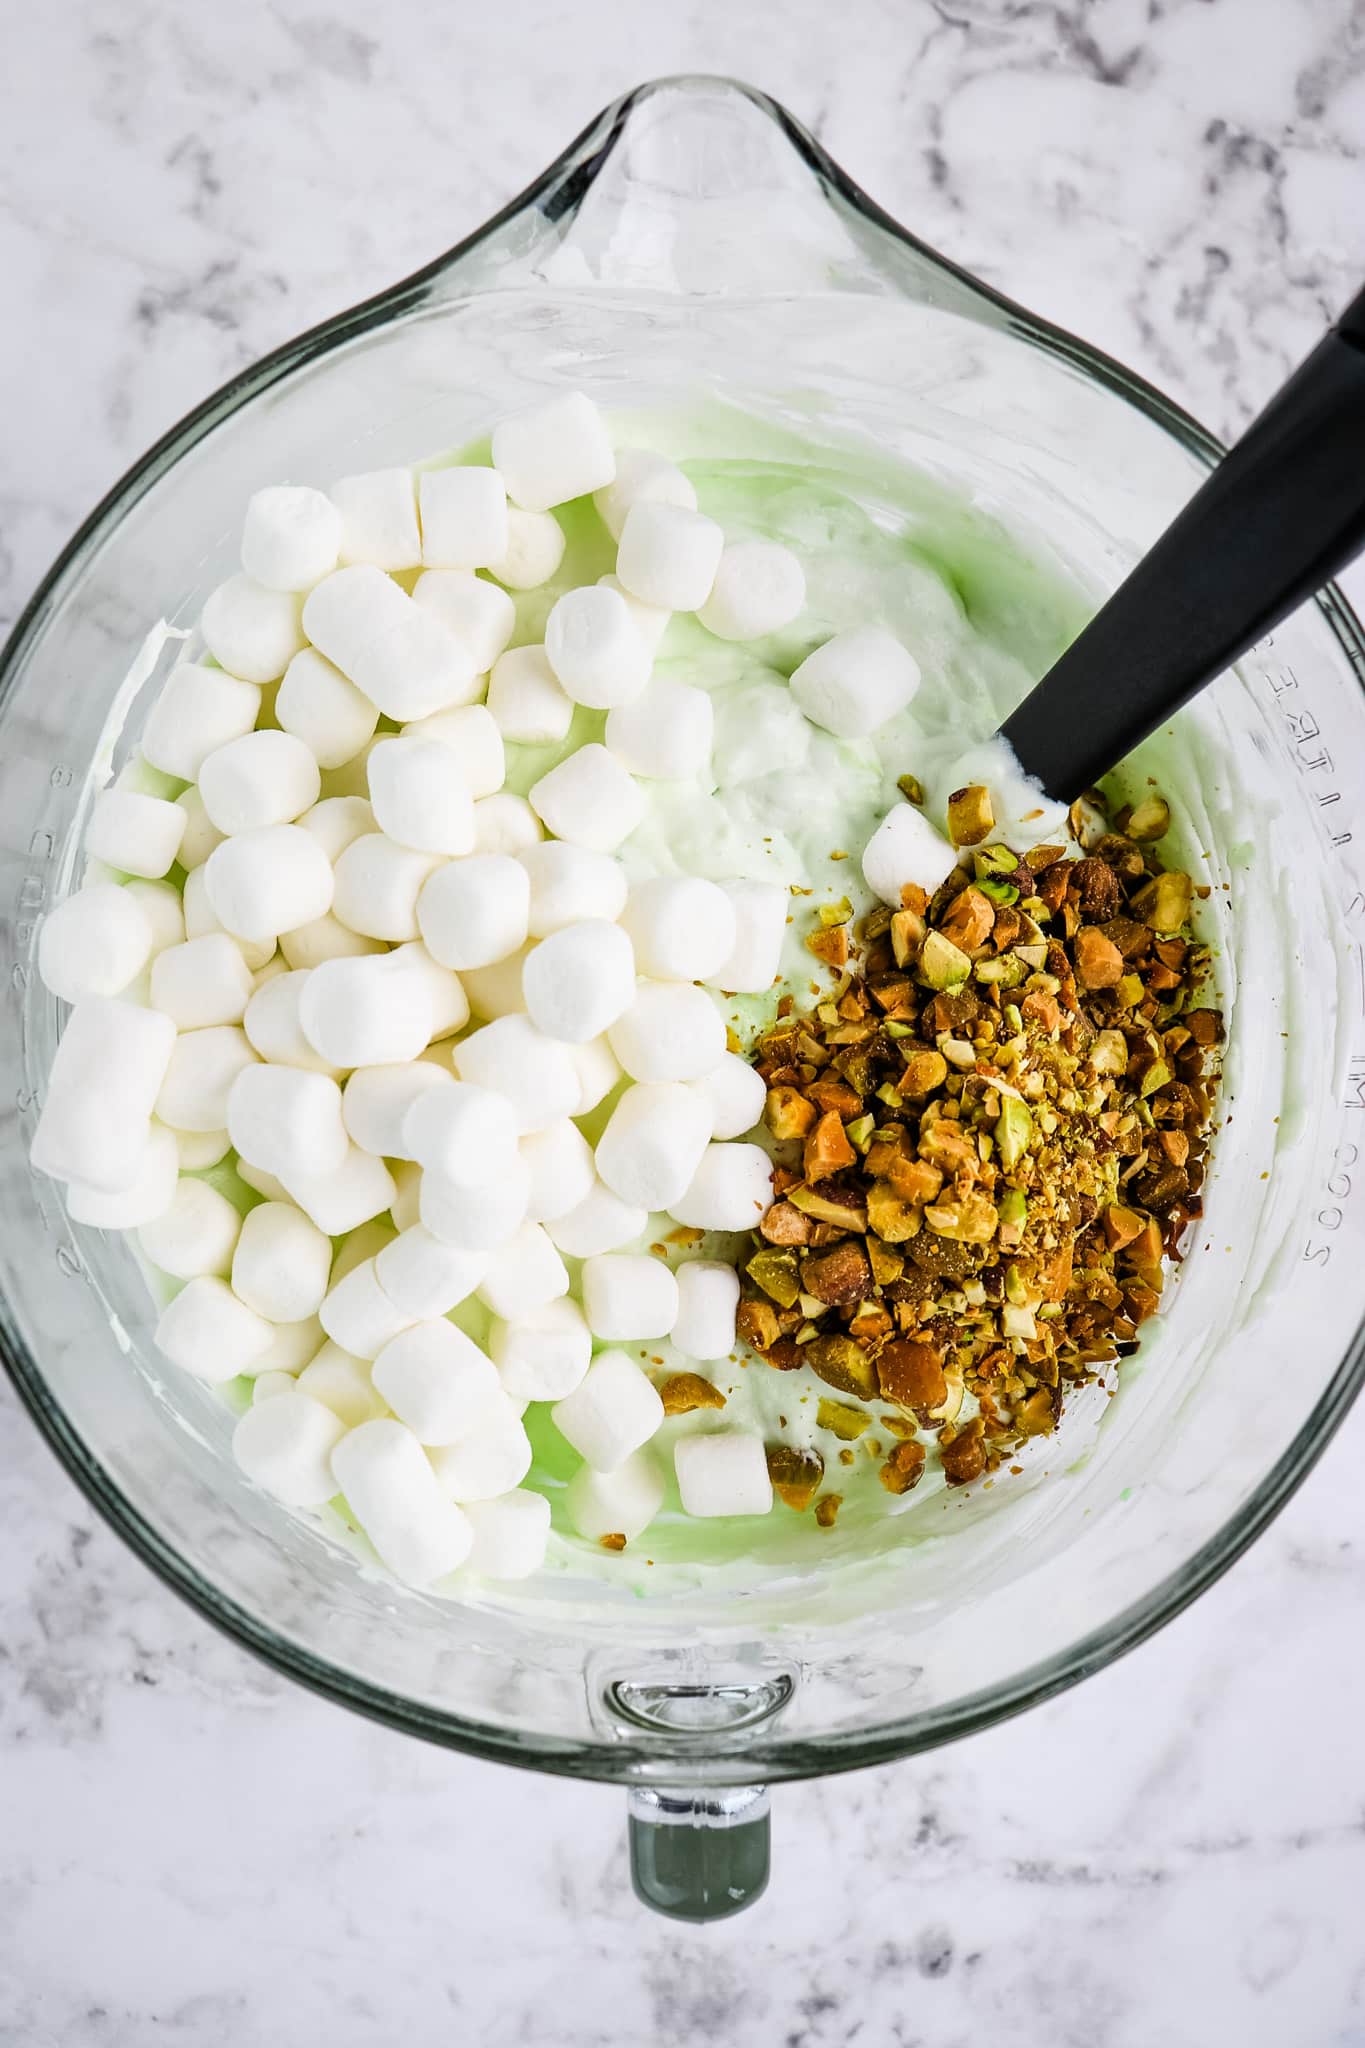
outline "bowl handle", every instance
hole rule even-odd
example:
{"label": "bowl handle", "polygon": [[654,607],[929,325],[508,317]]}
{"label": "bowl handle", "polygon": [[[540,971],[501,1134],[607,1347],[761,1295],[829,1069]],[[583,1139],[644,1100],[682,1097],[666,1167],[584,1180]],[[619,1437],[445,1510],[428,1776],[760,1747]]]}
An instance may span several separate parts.
{"label": "bowl handle", "polygon": [[649,1908],[671,1918],[698,1924],[731,1916],[754,1902],[766,1888],[770,1869],[770,1795],[766,1786],[716,1789],[636,1787],[628,1792],[628,1825],[631,1877],[636,1896]]}

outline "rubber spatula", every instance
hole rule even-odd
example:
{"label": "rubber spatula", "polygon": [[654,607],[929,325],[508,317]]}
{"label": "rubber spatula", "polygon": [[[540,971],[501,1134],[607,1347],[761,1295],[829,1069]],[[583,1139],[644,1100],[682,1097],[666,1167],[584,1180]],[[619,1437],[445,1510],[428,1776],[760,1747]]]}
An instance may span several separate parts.
{"label": "rubber spatula", "polygon": [[1054,798],[1070,803],[1365,547],[1365,295],[1361,292],[1109,600],[1000,729],[1024,768]]}

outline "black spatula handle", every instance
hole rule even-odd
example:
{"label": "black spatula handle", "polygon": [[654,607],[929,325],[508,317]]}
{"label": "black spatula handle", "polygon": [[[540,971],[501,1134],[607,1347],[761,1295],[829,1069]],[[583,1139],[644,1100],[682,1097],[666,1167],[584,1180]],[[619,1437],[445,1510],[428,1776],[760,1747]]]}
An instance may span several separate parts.
{"label": "black spatula handle", "polygon": [[1023,765],[1055,798],[1072,801],[1365,547],[1365,294],[1363,290],[1082,633],[1001,728]]}

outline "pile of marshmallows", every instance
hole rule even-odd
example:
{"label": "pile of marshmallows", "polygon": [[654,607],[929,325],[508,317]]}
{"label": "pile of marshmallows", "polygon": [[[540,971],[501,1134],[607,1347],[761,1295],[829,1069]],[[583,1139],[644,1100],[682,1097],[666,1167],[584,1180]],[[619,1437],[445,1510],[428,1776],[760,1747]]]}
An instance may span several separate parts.
{"label": "pile of marshmallows", "polygon": [[[669,613],[693,610],[720,639],[752,638],[790,623],[805,602],[800,563],[774,543],[727,544],[678,468],[643,450],[615,454],[596,407],[574,394],[502,423],[492,435],[493,465],[355,475],[332,490],[270,487],[248,504],[239,573],[205,603],[201,632],[214,664],[181,662],[146,719],[142,761],[190,785],[173,802],[138,789],[138,762],[94,803],[86,847],[126,883],[89,878],[40,928],[41,977],[71,1007],[32,1148],[33,1164],[64,1182],[73,1220],[137,1232],[150,1263],[181,1283],[155,1333],[165,1357],[210,1383],[254,1376],[254,1400],[234,1431],[236,1458],[254,1481],[290,1507],[316,1507],[340,1493],[390,1571],[425,1586],[463,1565],[491,1577],[525,1577],[545,1556],[549,1503],[521,1485],[532,1459],[523,1410],[541,1400],[584,1462],[567,1493],[581,1535],[638,1537],[660,1507],[664,1480],[644,1448],[664,1418],[654,1383],[618,1345],[664,1338],[699,1362],[723,1357],[734,1345],[738,1279],[729,1265],[628,1252],[656,1211],[704,1231],[748,1231],[772,1200],[768,1155],[738,1138],[760,1120],[763,1083],[728,1047],[715,991],[764,992],[776,978],[789,904],[778,885],[666,876],[630,886],[615,853],[643,816],[641,777],[695,776],[710,758],[712,708],[706,691],[650,673]],[[914,694],[916,664],[889,633],[865,627],[828,641],[791,678],[806,714],[842,736],[870,732]],[[615,574],[557,599],[540,645],[506,651],[515,621],[511,596],[554,575],[565,544],[552,508],[590,492],[619,547]],[[681,1438],[674,1457],[684,1508],[695,1515],[766,1512],[772,1500],[761,1439],[724,1430]],[[577,704],[606,712],[604,743],[579,746],[521,796],[504,792],[505,745],[563,742]],[[262,1202],[245,1217],[199,1173],[230,1151]],[[447,1316],[473,1293],[494,1317],[486,1352]],[[594,1150],[576,1123],[603,1102],[628,1077]],[[411,595],[391,573],[421,569]],[[274,684],[272,725],[257,725]]]}

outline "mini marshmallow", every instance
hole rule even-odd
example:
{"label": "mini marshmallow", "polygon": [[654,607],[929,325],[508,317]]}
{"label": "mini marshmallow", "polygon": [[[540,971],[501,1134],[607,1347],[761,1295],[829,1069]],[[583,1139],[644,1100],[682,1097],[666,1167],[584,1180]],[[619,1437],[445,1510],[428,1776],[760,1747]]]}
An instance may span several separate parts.
{"label": "mini marshmallow", "polygon": [[247,575],[237,574],[219,586],[205,602],[199,624],[208,650],[225,671],[252,684],[266,684],[282,675],[290,659],[304,644],[298,595],[267,588]]}
{"label": "mini marshmallow", "polygon": [[375,1257],[367,1258],[333,1283],[317,1313],[325,1334],[344,1351],[364,1360],[373,1360],[390,1341],[418,1319],[399,1309],[384,1291],[377,1277]]}
{"label": "mini marshmallow", "polygon": [[423,884],[416,906],[417,921],[425,944],[435,960],[451,970],[475,969],[496,963],[523,946],[527,936],[531,887],[525,866],[508,854],[478,854],[440,866]]}
{"label": "mini marshmallow", "polygon": [[237,939],[273,944],[281,936],[324,916],[332,906],[334,883],[332,866],[317,839],[296,825],[277,825],[237,836],[219,845],[190,880],[202,875],[209,904],[223,927]]}
{"label": "mini marshmallow", "polygon": [[896,803],[870,837],[862,857],[862,876],[873,893],[893,908],[901,908],[903,886],[913,883],[931,897],[957,866],[958,852],[917,807],[907,803]]}
{"label": "mini marshmallow", "polygon": [[566,1118],[556,1121],[522,1139],[519,1149],[531,1175],[526,1214],[531,1223],[547,1222],[567,1214],[587,1197],[596,1179],[591,1146],[575,1124]]}
{"label": "mini marshmallow", "polygon": [[613,482],[594,492],[594,504],[613,540],[619,542],[626,518],[632,506],[638,502],[662,502],[695,511],[697,502],[695,489],[682,470],[666,458],[646,449],[628,448],[616,452],[616,473]]}
{"label": "mini marshmallow", "polygon": [[267,1200],[285,1203],[289,1201],[288,1193],[281,1182],[273,1176],[239,1159],[235,1163],[235,1172],[244,1185],[253,1190]]}
{"label": "mini marshmallow", "polygon": [[192,786],[175,798],[176,804],[186,813],[186,822],[178,855],[179,863],[187,872],[201,866],[225,837],[210,820],[201,793],[196,786]]}
{"label": "mini marshmallow", "polygon": [[481,694],[472,656],[428,606],[420,606],[376,566],[361,565],[337,570],[313,589],[304,604],[304,626],[311,642],[387,716],[402,722],[474,700]]}
{"label": "mini marshmallow", "polygon": [[456,1442],[433,1450],[429,1458],[439,1486],[446,1496],[461,1503],[494,1499],[512,1491],[528,1473],[532,1459],[532,1447],[514,1404],[501,1395],[481,1413],[473,1428],[462,1434]]}
{"label": "mini marshmallow", "polygon": [[453,1081],[442,1069],[419,1059],[400,1064],[365,1066],[351,1075],[343,1089],[343,1116],[352,1141],[370,1155],[385,1158],[407,1158],[403,1120],[412,1104],[420,1098],[429,1104],[434,1092],[451,1089]]}
{"label": "mini marshmallow", "polygon": [[368,766],[370,798],[379,829],[401,845],[427,853],[451,856],[472,853],[474,842],[473,802],[452,751],[438,740],[383,738],[371,753]]}
{"label": "mini marshmallow", "polygon": [[466,1079],[451,1082],[442,1076],[444,1084],[438,1090],[415,1094],[403,1114],[401,1128],[401,1155],[413,1158],[448,1183],[474,1188],[488,1175],[500,1173],[515,1155],[519,1121],[512,1101],[494,1086],[477,1084]]}
{"label": "mini marshmallow", "polygon": [[321,1173],[288,1173],[284,1178],[285,1191],[314,1224],[330,1238],[339,1237],[388,1212],[396,1194],[393,1179],[384,1161],[352,1144],[340,1167]]}
{"label": "mini marshmallow", "polygon": [[500,1374],[504,1390],[510,1397],[532,1400],[557,1400],[570,1393],[588,1371],[593,1341],[582,1311],[574,1301],[562,1297],[524,1315],[494,1321],[488,1347]]}
{"label": "mini marshmallow", "polygon": [[356,796],[325,797],[299,818],[298,825],[316,839],[330,862],[334,864],[344,850],[357,839],[376,830],[374,815],[367,798]]}
{"label": "mini marshmallow", "polygon": [[623,599],[631,622],[653,661],[657,654],[672,617],[669,611],[644,603],[626,590],[615,573],[607,573],[596,579],[599,586],[614,592]]}
{"label": "mini marshmallow", "polygon": [[674,1462],[683,1508],[686,1513],[698,1518],[768,1514],[772,1505],[772,1492],[763,1440],[757,1435],[737,1430],[684,1436],[674,1446]]}
{"label": "mini marshmallow", "polygon": [[152,957],[172,945],[181,943],[187,935],[183,900],[180,892],[170,882],[135,879],[123,885],[122,892],[129,900],[136,902],[148,920],[152,935],[151,952]]}
{"label": "mini marshmallow", "polygon": [[714,520],[694,510],[660,501],[638,500],[628,511],[620,536],[616,572],[626,591],[646,603],[673,611],[696,611],[711,594],[724,547],[724,531]]}
{"label": "mini marshmallow", "polygon": [[146,965],[153,952],[154,934],[150,917],[125,886],[101,882],[67,896],[45,915],[39,928],[37,961],[40,978],[50,992],[72,1005],[89,995],[114,996],[127,987]]}
{"label": "mini marshmallow", "polygon": [[153,1222],[167,1212],[175,1199],[179,1170],[179,1159],[174,1133],[163,1124],[153,1123],[143,1146],[135,1176],[127,1187],[114,1193],[90,1189],[74,1181],[68,1185],[66,1207],[72,1221],[105,1230],[130,1230]]}
{"label": "mini marshmallow", "polygon": [[340,1088],[327,1076],[295,1068],[254,1063],[238,1074],[229,1092],[226,1123],[238,1154],[249,1163],[283,1179],[288,1173],[311,1174],[339,1169],[345,1160],[349,1143],[342,1117]]}
{"label": "mini marshmallow", "polygon": [[200,1133],[174,1129],[181,1174],[195,1174],[206,1170],[220,1163],[231,1149],[231,1141],[226,1129]]}
{"label": "mini marshmallow", "polygon": [[318,1053],[304,1033],[299,1014],[302,995],[309,979],[307,971],[286,971],[257,988],[246,1005],[242,1024],[253,1049],[262,1060],[278,1065],[294,1066],[337,1076],[340,1071]]}
{"label": "mini marshmallow", "polygon": [[240,1075],[258,1061],[243,1029],[235,1026],[218,1026],[182,1033],[175,1042],[155,1104],[158,1116],[177,1131],[213,1132],[227,1127],[230,1093]]}
{"label": "mini marshmallow", "polygon": [[126,1188],[136,1173],[150,1134],[150,1120],[176,1044],[175,1024],[161,1013],[93,994],[80,1000],[70,1012],[48,1075],[41,1112],[30,1150],[30,1163],[39,1171],[97,1192],[114,1193]]}
{"label": "mini marshmallow", "polygon": [[568,1294],[570,1279],[558,1250],[538,1223],[526,1222],[506,1244],[491,1253],[478,1287],[479,1297],[494,1315],[505,1319],[520,1317]]}
{"label": "mini marshmallow", "polygon": [[419,978],[392,954],[356,959],[338,959],[323,963],[309,973],[299,1001],[299,1022],[305,1036],[322,1059],[337,1069],[399,1064],[416,1059],[431,1037],[431,1014]]}
{"label": "mini marshmallow", "polygon": [[577,1108],[573,1113],[577,1117],[586,1116],[600,1104],[622,1079],[622,1071],[606,1037],[602,1036],[584,1044],[571,1046],[570,1050],[579,1079],[581,1091]]}
{"label": "mini marshmallow", "polygon": [[687,1191],[710,1139],[710,1115],[706,1103],[678,1081],[658,1084],[637,1084],[627,1089],[616,1105],[598,1143],[595,1156],[598,1176],[623,1202],[650,1212],[666,1210]]}
{"label": "mini marshmallow", "polygon": [[289,970],[305,972],[334,960],[371,957],[383,954],[388,950],[381,941],[354,932],[329,913],[280,935],[280,948]]}
{"label": "mini marshmallow", "polygon": [[375,706],[340,670],[313,648],[305,648],[293,657],[280,684],[275,701],[275,715],[281,728],[307,747],[322,770],[338,769],[353,758],[374,735],[379,717]]}
{"label": "mini marshmallow", "polygon": [[635,699],[608,712],[604,736],[607,747],[632,774],[658,780],[684,780],[706,776],[711,758],[714,734],[714,708],[708,692],[669,677],[655,675]]}
{"label": "mini marshmallow", "polygon": [[736,1343],[736,1318],[741,1283],[733,1266],[717,1261],[694,1259],[677,1268],[679,1307],[670,1339],[675,1349],[693,1360],[710,1361],[728,1356]]}
{"label": "mini marshmallow", "polygon": [[572,1257],[584,1258],[616,1250],[637,1240],[646,1228],[649,1216],[644,1209],[622,1202],[601,1180],[596,1180],[582,1200],[563,1216],[548,1220],[547,1233],[558,1249]]}
{"label": "mini marshmallow", "polygon": [[332,1410],[295,1388],[253,1406],[239,1419],[233,1434],[233,1453],[240,1467],[258,1486],[288,1506],[320,1507],[339,1490],[331,1472],[330,1456],[345,1434],[345,1425]]}
{"label": "mini marshmallow", "polygon": [[842,738],[864,738],[908,706],[920,685],[920,671],[917,662],[899,640],[882,626],[865,626],[840,632],[811,654],[790,676],[791,694],[809,720]]}
{"label": "mini marshmallow", "polygon": [[546,827],[555,837],[605,853],[612,853],[634,831],[644,815],[645,799],[637,784],[616,758],[598,743],[588,743],[559,763],[531,787],[528,800]]}
{"label": "mini marshmallow", "polygon": [[503,1398],[498,1373],[490,1358],[462,1331],[444,1318],[419,1322],[389,1341],[377,1355],[372,1370],[373,1385],[389,1406],[424,1445],[448,1445],[478,1426],[482,1411]]}
{"label": "mini marshmallow", "polygon": [[552,513],[526,511],[509,504],[507,551],[498,562],[490,565],[490,573],[510,589],[525,590],[538,587],[554,576],[562,561],[566,546],[566,535]]}
{"label": "mini marshmallow", "polygon": [[417,1437],[396,1420],[379,1417],[345,1434],[332,1453],[332,1473],[352,1512],[383,1563],[402,1581],[421,1588],[446,1575],[465,1561],[473,1541],[472,1529],[459,1508],[443,1494]]}
{"label": "mini marshmallow", "polygon": [[640,1083],[683,1082],[697,1079],[720,1061],[726,1049],[725,1020],[708,992],[689,983],[639,981],[636,986],[635,1001],[607,1031],[610,1046],[627,1074]]}
{"label": "mini marshmallow", "polygon": [[735,912],[736,936],[732,950],[708,977],[714,987],[732,993],[765,993],[778,977],[782,949],[785,942],[790,901],[788,891],[775,883],[738,880],[722,884]]}
{"label": "mini marshmallow", "polygon": [[[429,570],[419,577],[412,591],[415,602],[432,612],[464,649],[480,675],[489,671],[509,642],[516,623],[515,603],[504,589],[465,570]],[[564,537],[556,522],[550,520],[562,554]]]}
{"label": "mini marshmallow", "polygon": [[155,1343],[164,1356],[195,1377],[211,1383],[223,1383],[239,1375],[266,1353],[271,1341],[271,1325],[241,1301],[220,1278],[208,1275],[191,1279],[162,1312],[155,1331]]}
{"label": "mini marshmallow", "polygon": [[541,940],[569,925],[592,919],[616,920],[627,903],[627,881],[623,867],[609,855],[556,840],[525,848],[517,857],[529,879],[528,928],[531,936]]}
{"label": "mini marshmallow", "polygon": [[[181,905],[184,928],[180,942],[216,933],[221,935],[226,930],[211,901],[205,865],[188,873],[186,878]],[[259,941],[232,934],[249,969],[257,973],[275,956],[276,948],[273,937]]]}
{"label": "mini marshmallow", "polygon": [[508,542],[507,494],[503,479],[494,468],[469,465],[421,472],[418,482],[423,560],[429,568],[471,570],[492,565],[506,554]]}
{"label": "mini marshmallow", "polygon": [[611,484],[616,474],[615,458],[604,420],[598,408],[585,395],[575,392],[552,398],[500,422],[492,431],[491,456],[513,502],[526,510],[542,512]]}
{"label": "mini marshmallow", "polygon": [[492,1252],[510,1240],[524,1221],[530,1172],[517,1152],[505,1160],[500,1159],[488,1179],[481,1183],[455,1182],[428,1168],[422,1175],[419,1198],[419,1220],[442,1243],[467,1251]]}
{"label": "mini marshmallow", "polygon": [[619,924],[589,918],[553,933],[530,950],[523,971],[523,992],[529,1018],[548,1038],[578,1044],[587,1043],[609,1029],[630,1007],[636,998],[635,959],[630,938]]}
{"label": "mini marshmallow", "polygon": [[326,1340],[318,1318],[314,1316],[289,1323],[271,1325],[271,1341],[266,1350],[245,1369],[246,1376],[254,1378],[267,1371],[279,1371],[297,1375],[318,1352]]}
{"label": "mini marshmallow", "polygon": [[756,1127],[762,1119],[766,1102],[766,1087],[761,1075],[740,1055],[727,1051],[715,1067],[689,1085],[709,1103],[712,1116],[712,1139],[722,1141],[741,1137]]}
{"label": "mini marshmallow", "polygon": [[206,1182],[190,1177],[180,1178],[170,1205],[159,1216],[140,1227],[139,1239],[142,1250],[152,1264],[173,1277],[186,1280],[206,1275],[227,1277],[243,1221],[238,1211],[225,1196]]}
{"label": "mini marshmallow", "polygon": [[258,1405],[275,1396],[298,1391],[298,1383],[294,1374],[281,1370],[271,1370],[255,1375],[252,1381],[252,1404]]}
{"label": "mini marshmallow", "polygon": [[251,732],[261,711],[261,689],[259,684],[199,663],[182,662],[171,672],[147,718],[140,740],[143,757],[155,768],[186,781],[195,781],[204,760],[219,748]]}
{"label": "mini marshmallow", "polygon": [[535,745],[557,745],[565,739],[572,723],[574,704],[551,668],[544,645],[527,645],[503,652],[495,663],[489,681],[487,706],[505,742]]}
{"label": "mini marshmallow", "polygon": [[254,991],[253,977],[236,942],[224,932],[195,938],[161,952],[152,964],[150,990],[152,1007],[170,1016],[180,1031],[215,1025],[240,1023]]}
{"label": "mini marshmallow", "polygon": [[529,946],[523,946],[503,960],[485,968],[466,970],[461,979],[467,992],[472,1012],[485,1023],[510,1014],[526,1011],[522,977]]}
{"label": "mini marshmallow", "polygon": [[368,800],[369,794],[368,766],[370,755],[382,736],[377,733],[338,768],[326,771],[320,780],[324,798],[357,797]]}
{"label": "mini marshmallow", "polygon": [[266,1202],[251,1210],[244,1219],[233,1261],[232,1288],[240,1299],[271,1323],[287,1323],[314,1316],[327,1292],[332,1260],[331,1240],[299,1210],[287,1204]]}
{"label": "mini marshmallow", "polygon": [[479,853],[503,853],[514,855],[544,839],[544,829],[526,797],[504,792],[485,797],[475,803],[475,851]]}
{"label": "mini marshmallow", "polygon": [[546,1496],[520,1487],[493,1498],[469,1501],[463,1510],[473,1531],[473,1542],[465,1564],[468,1571],[496,1581],[507,1582],[529,1579],[544,1563],[550,1530],[552,1509]]}
{"label": "mini marshmallow", "polygon": [[545,625],[545,657],[558,682],[573,701],[593,709],[605,710],[632,701],[647,684],[652,664],[652,652],[634,625],[625,595],[597,583],[568,591],[552,606]]}
{"label": "mini marshmallow", "polygon": [[651,1379],[624,1352],[609,1349],[596,1356],[580,1385],[551,1409],[552,1419],[564,1438],[596,1472],[613,1472],[655,1435],[664,1420],[663,1402]]}
{"label": "mini marshmallow", "polygon": [[734,949],[737,923],[732,902],[718,885],[698,876],[659,876],[633,885],[620,922],[634,945],[636,964],[641,974],[661,981],[707,980]]}
{"label": "mini marshmallow", "polygon": [[395,1238],[396,1230],[388,1218],[380,1217],[369,1221],[350,1233],[342,1242],[334,1258],[331,1279],[333,1289],[351,1271],[368,1259],[377,1259],[378,1254]]}
{"label": "mini marshmallow", "polygon": [[137,877],[152,879],[164,876],[176,860],[187,822],[187,814],[172,801],[111,787],[98,795],[91,812],[85,835],[86,851],[112,868]]}
{"label": "mini marshmallow", "polygon": [[464,784],[475,800],[500,792],[505,778],[506,760],[502,734],[486,704],[474,704],[435,714],[403,726],[401,737],[440,740],[454,752]]}
{"label": "mini marshmallow", "polygon": [[247,576],[269,589],[304,593],[336,567],[342,539],[343,519],[335,504],[322,491],[306,486],[276,485],[257,490],[247,502],[241,548],[241,563]]}
{"label": "mini marshmallow", "polygon": [[454,973],[436,961],[420,939],[397,945],[389,956],[396,970],[406,975],[417,999],[428,1008],[432,1041],[444,1040],[463,1029],[470,1016],[470,1004],[460,981]]}
{"label": "mini marshmallow", "polygon": [[710,595],[698,614],[701,624],[713,635],[726,641],[748,641],[777,631],[794,621],[804,606],[806,593],[805,574],[797,557],[788,548],[768,540],[734,543],[724,549]]}
{"label": "mini marshmallow", "polygon": [[345,849],[336,864],[333,912],[339,921],[353,931],[376,940],[405,941],[419,937],[416,904],[420,889],[438,864],[435,855],[401,846],[381,832],[361,836]]}
{"label": "mini marshmallow", "polygon": [[513,1106],[522,1136],[575,1112],[581,1085],[566,1046],[545,1036],[527,1016],[516,1014],[500,1017],[459,1042],[454,1054],[459,1078],[503,1095]]}
{"label": "mini marshmallow", "polygon": [[395,1159],[389,1167],[395,1186],[395,1195],[390,1212],[395,1229],[400,1233],[420,1223],[420,1193],[423,1171],[415,1162]]}
{"label": "mini marshmallow", "polygon": [[297,1390],[332,1411],[348,1430],[387,1413],[386,1404],[373,1385],[369,1365],[328,1340],[304,1368],[293,1383]]}
{"label": "mini marshmallow", "polygon": [[233,835],[291,822],[319,800],[320,778],[317,761],[303,741],[286,732],[263,728],[228,743],[205,758],[199,774],[200,793],[210,819],[220,832]]}
{"label": "mini marshmallow", "polygon": [[773,1203],[772,1160],[759,1145],[740,1143],[710,1143],[686,1192],[667,1205],[671,1215],[684,1226],[717,1231],[748,1231],[756,1227]]}
{"label": "mini marshmallow", "polygon": [[402,1230],[375,1257],[375,1274],[383,1291],[401,1312],[423,1319],[445,1316],[475,1291],[490,1264],[487,1253],[465,1251],[442,1243],[419,1223]]}
{"label": "mini marshmallow", "polygon": [[584,1313],[593,1336],[611,1341],[649,1340],[669,1335],[678,1313],[678,1287],[669,1266],[652,1254],[615,1254],[595,1255],[582,1262],[581,1282]]}
{"label": "mini marshmallow", "polygon": [[419,529],[415,480],[411,471],[400,466],[347,476],[334,484],[329,494],[341,520],[340,560],[345,564],[368,564],[389,572],[417,566],[422,560],[422,543]]}
{"label": "mini marshmallow", "polygon": [[655,1460],[646,1452],[637,1451],[608,1474],[599,1473],[586,1463],[574,1474],[565,1491],[565,1505],[576,1532],[587,1541],[599,1544],[604,1537],[620,1535],[629,1543],[641,1535],[659,1511],[665,1492],[664,1476]]}

